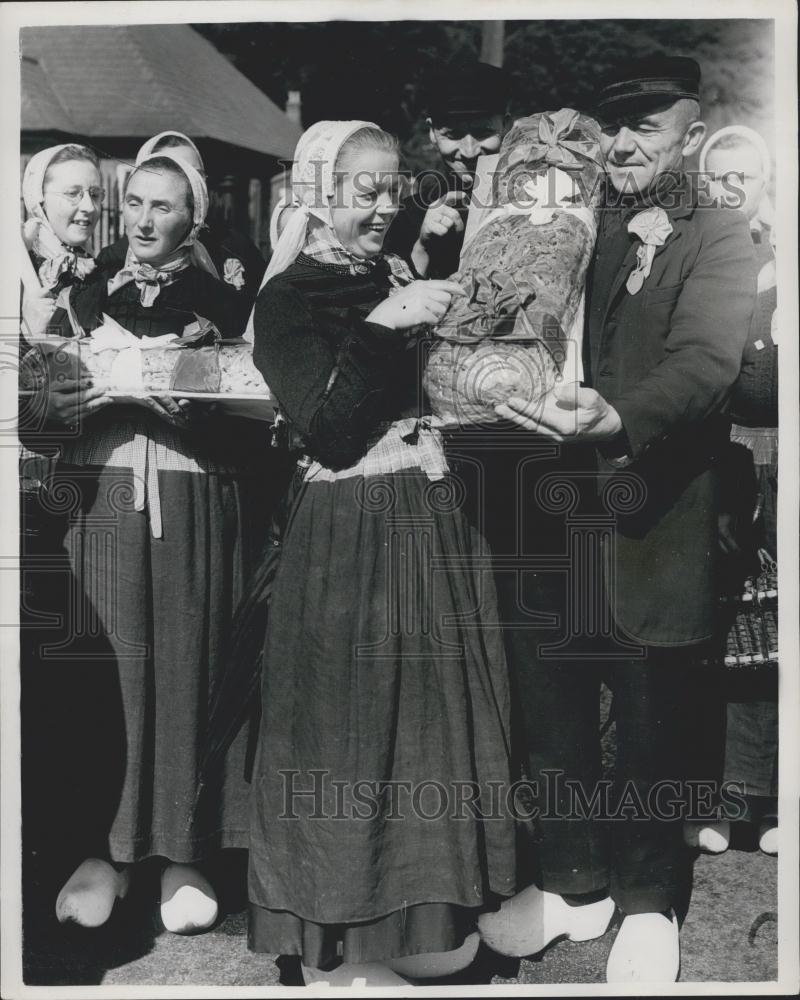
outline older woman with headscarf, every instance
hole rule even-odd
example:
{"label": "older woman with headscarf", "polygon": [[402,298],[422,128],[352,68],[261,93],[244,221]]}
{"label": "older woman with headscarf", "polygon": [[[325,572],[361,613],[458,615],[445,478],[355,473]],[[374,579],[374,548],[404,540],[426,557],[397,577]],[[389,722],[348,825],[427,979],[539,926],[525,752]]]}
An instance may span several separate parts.
{"label": "older woman with headscarf", "polygon": [[[776,573],[777,543],[778,428],[778,364],[777,297],[772,204],[767,190],[771,179],[771,156],[762,136],[746,126],[730,125],[711,135],[700,152],[699,170],[708,177],[712,193],[722,204],[743,212],[748,219],[759,266],[757,303],[743,356],[741,372],[730,397],[731,445],[724,459],[725,479],[724,515],[720,518],[721,542],[728,555],[728,572],[743,589],[746,578],[757,578],[765,568]],[[725,807],[719,822],[686,824],[685,836],[689,843],[713,853],[722,853],[730,844],[731,819],[757,825],[759,846],[766,854],[777,854],[778,730],[777,685],[764,680],[765,670],[742,678],[730,673],[727,693],[723,782],[739,789],[744,800]]]}
{"label": "older woman with headscarf", "polygon": [[[208,690],[218,669],[234,608],[242,592],[248,559],[260,543],[257,524],[261,503],[260,451],[269,442],[260,424],[210,414],[196,427],[191,405],[162,396],[143,406],[116,404],[84,422],[66,440],[52,490],[65,501],[65,541],[74,583],[67,635],[57,651],[65,688],[78,684],[83,698],[60,738],[71,769],[65,795],[76,824],[72,842],[84,859],[58,896],[58,919],[95,927],[108,919],[116,898],[125,895],[132,865],[154,855],[165,861],[161,878],[161,917],[168,930],[182,932],[206,928],[217,918],[217,895],[200,867],[220,848],[246,846],[244,762],[246,733],[228,755],[228,779],[200,816],[191,815],[199,748],[206,727]],[[124,335],[133,345],[168,333],[181,335],[199,319],[211,321],[224,335],[241,332],[231,325],[231,299],[237,292],[195,264],[194,248],[208,205],[204,178],[181,158],[163,152],[144,159],[128,179],[122,208],[130,244],[122,267],[99,264],[91,283],[69,296],[71,319],[90,339],[109,317],[125,329]]]}
{"label": "older woman with headscarf", "polygon": [[448,469],[439,432],[428,416],[419,385],[425,326],[439,321],[460,286],[448,281],[418,281],[402,258],[381,252],[386,232],[399,207],[397,141],[371,122],[325,120],[308,129],[298,144],[293,169],[293,209],[279,237],[254,312],[254,359],[307,451],[302,484],[290,511],[272,598],[263,664],[262,720],[253,778],[249,864],[250,944],[255,950],[301,956],[306,983],[386,985],[411,977],[442,976],[467,966],[475,955],[477,913],[514,889],[514,826],[505,801],[489,821],[491,790],[510,787],[507,674],[491,576],[478,562],[484,546],[462,512],[462,486]]}
{"label": "older woman with headscarf", "polygon": [[[266,264],[261,253],[250,239],[226,225],[204,223],[199,230],[194,247],[195,256],[205,269],[214,274],[238,293],[231,302],[235,309],[235,314],[243,329],[249,315],[265,272]],[[184,133],[168,130],[149,138],[140,148],[136,157],[136,165],[156,153],[164,152],[181,159],[205,178],[205,165],[199,150],[195,143]],[[128,236],[122,236],[119,240],[102,250],[98,258],[99,264],[110,266],[123,261],[128,248]]]}

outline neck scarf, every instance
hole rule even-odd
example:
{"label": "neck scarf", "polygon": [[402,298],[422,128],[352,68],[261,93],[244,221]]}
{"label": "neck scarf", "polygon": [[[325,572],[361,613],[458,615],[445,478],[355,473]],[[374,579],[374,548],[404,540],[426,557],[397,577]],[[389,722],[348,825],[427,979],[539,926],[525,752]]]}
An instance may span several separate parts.
{"label": "neck scarf", "polygon": [[[352,274],[368,273],[378,267],[390,270],[392,283],[405,284],[414,279],[412,273],[403,260],[392,254],[385,254],[369,259],[356,257],[344,248],[333,230],[329,204],[335,193],[335,164],[341,148],[352,135],[364,128],[380,129],[375,123],[360,120],[318,122],[303,133],[296,147],[292,169],[292,190],[290,196],[282,196],[272,214],[270,237],[273,253],[261,284],[261,289],[271,277],[282,272],[293,263],[301,252],[322,263],[346,266]],[[294,209],[281,235],[277,237],[277,221],[286,207]],[[244,338],[253,341],[253,315],[252,311]]]}
{"label": "neck scarf", "polygon": [[772,229],[774,225],[774,211],[771,200],[766,191],[766,186],[770,183],[772,171],[772,159],[765,141],[759,133],[747,126],[732,125],[720,129],[711,135],[703,146],[699,156],[699,172],[705,173],[708,155],[720,139],[730,136],[737,136],[750,143],[759,153],[762,164],[762,170],[765,181],[765,190],[755,216],[751,222],[751,227],[760,230],[763,226]]}
{"label": "neck scarf", "polygon": [[84,248],[67,245],[57,236],[45,213],[43,205],[44,196],[43,187],[45,175],[52,160],[57,153],[66,148],[68,144],[61,144],[36,153],[27,164],[23,178],[22,189],[24,204],[29,216],[23,227],[23,238],[27,248],[43,260],[38,270],[38,278],[43,288],[50,291],[69,283],[64,278],[85,279],[96,267],[94,259]]}
{"label": "neck scarf", "polygon": [[140,291],[140,303],[146,307],[151,307],[154,303],[163,287],[174,282],[182,271],[186,270],[191,265],[190,252],[185,249],[157,267],[145,262],[139,262],[132,250],[129,246],[123,267],[108,283],[108,295],[133,281]]}
{"label": "neck scarf", "polygon": [[181,243],[174,249],[166,260],[157,265],[139,261],[129,245],[124,266],[108,283],[108,295],[134,280],[140,292],[140,303],[147,308],[153,305],[163,287],[175,281],[180,272],[193,265],[208,271],[215,277],[219,277],[204,248],[198,250],[197,236],[204,223],[208,208],[208,194],[205,181],[198,171],[179,157],[166,151],[144,156],[135,169],[146,169],[149,161],[160,159],[167,159],[180,169],[189,182],[194,202],[194,210],[191,228]]}
{"label": "neck scarf", "polygon": [[370,258],[358,257],[346,249],[327,225],[315,224],[313,220],[308,229],[306,243],[301,251],[302,255],[326,266],[330,266],[355,276],[373,274],[385,274],[390,284],[395,288],[403,287],[413,280],[413,275],[407,263],[398,255],[389,253]]}

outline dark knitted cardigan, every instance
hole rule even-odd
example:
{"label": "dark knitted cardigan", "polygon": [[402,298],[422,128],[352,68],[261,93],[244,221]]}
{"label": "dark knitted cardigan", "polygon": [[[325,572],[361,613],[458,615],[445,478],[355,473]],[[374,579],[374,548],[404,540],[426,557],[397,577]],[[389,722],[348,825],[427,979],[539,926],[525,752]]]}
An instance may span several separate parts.
{"label": "dark knitted cardigan", "polygon": [[345,266],[320,263],[301,254],[293,265],[269,281],[257,299],[254,317],[255,336],[254,361],[311,455],[329,467],[346,467],[357,461],[365,451],[367,441],[379,422],[422,412],[423,398],[419,387],[420,349],[425,340],[366,320],[366,316],[389,292],[388,272],[380,264],[369,273],[353,276]]}

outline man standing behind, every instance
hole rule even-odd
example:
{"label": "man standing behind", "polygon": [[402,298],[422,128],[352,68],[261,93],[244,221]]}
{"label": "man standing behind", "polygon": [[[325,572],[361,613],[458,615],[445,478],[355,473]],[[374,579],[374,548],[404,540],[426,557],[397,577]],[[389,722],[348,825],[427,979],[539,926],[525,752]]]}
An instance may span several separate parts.
{"label": "man standing behind", "polygon": [[428,101],[428,125],[431,144],[437,149],[441,160],[441,169],[423,174],[414,193],[406,199],[387,236],[385,249],[399,254],[412,261],[420,275],[427,278],[446,278],[458,270],[466,217],[476,173],[478,156],[497,153],[508,124],[507,108],[509,99],[508,78],[503,70],[485,63],[477,62],[451,71],[436,86]]}
{"label": "man standing behind", "polygon": [[[630,646],[618,659],[558,661],[541,655],[542,636],[528,629],[508,633],[510,667],[518,685],[530,779],[547,786],[547,772],[560,771],[590,801],[601,771],[598,729],[600,683],[605,682],[614,692],[616,729],[615,804],[632,793],[648,813],[619,807],[608,823],[588,815],[540,819],[539,882],[479,921],[485,940],[498,951],[520,955],[536,953],[561,934],[582,941],[605,934],[616,905],[624,917],[607,962],[608,982],[675,981],[679,970],[679,933],[675,911],[685,871],[679,810],[669,811],[680,791],[684,715],[715,627],[718,491],[716,463],[728,431],[722,410],[737,375],[755,301],[756,264],[745,218],[739,213],[703,206],[683,170],[684,160],[697,150],[705,133],[698,102],[700,67],[691,59],[654,56],[622,70],[600,93],[597,108],[608,175],[607,194],[587,289],[585,352],[586,386],[563,386],[538,405],[513,398],[496,412],[555,441],[590,442],[597,447],[601,496],[616,524],[597,587],[603,587],[615,635]],[[614,481],[640,494],[629,510],[613,505]]]}

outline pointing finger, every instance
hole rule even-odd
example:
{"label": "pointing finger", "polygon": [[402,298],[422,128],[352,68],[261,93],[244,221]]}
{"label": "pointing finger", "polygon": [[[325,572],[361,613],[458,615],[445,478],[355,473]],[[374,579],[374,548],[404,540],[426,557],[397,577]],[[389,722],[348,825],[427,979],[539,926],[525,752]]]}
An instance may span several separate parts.
{"label": "pointing finger", "polygon": [[456,281],[441,279],[431,279],[425,283],[430,288],[438,288],[453,294],[466,294],[466,293],[460,284]]}

